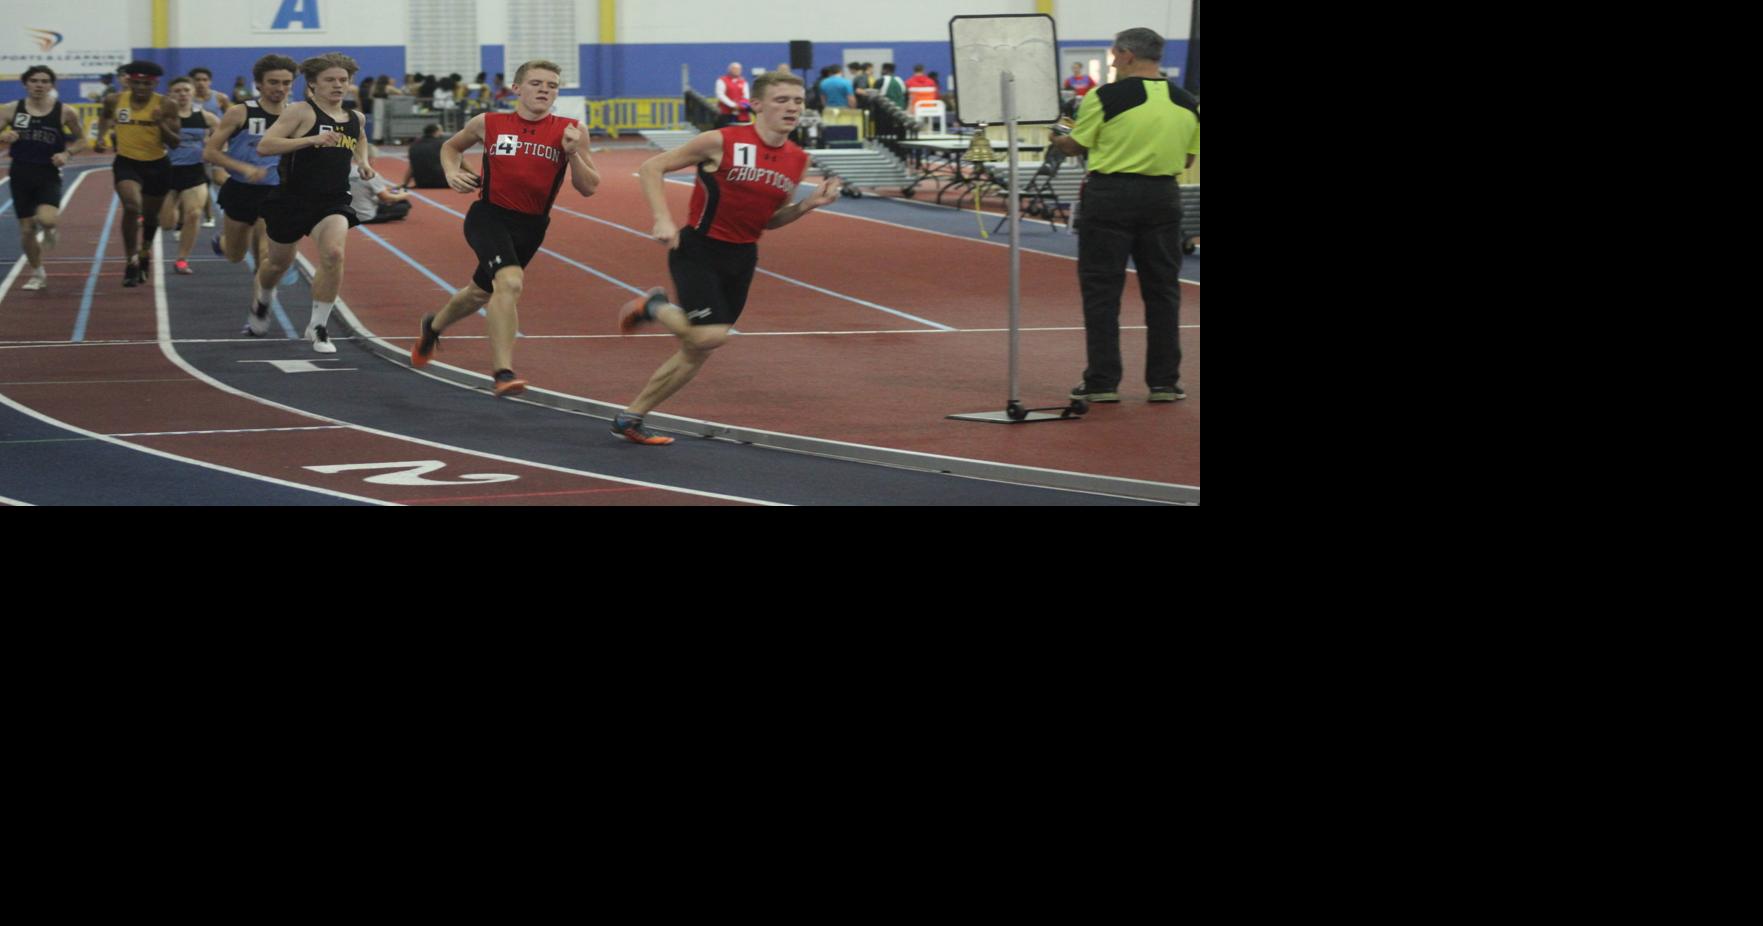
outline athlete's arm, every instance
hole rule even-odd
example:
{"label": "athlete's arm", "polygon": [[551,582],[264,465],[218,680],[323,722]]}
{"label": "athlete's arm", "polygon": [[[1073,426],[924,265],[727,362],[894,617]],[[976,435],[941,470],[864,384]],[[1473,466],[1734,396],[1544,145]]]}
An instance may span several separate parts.
{"label": "athlete's arm", "polygon": [[663,185],[665,174],[671,171],[697,166],[713,173],[719,165],[722,154],[722,136],[720,130],[713,130],[699,135],[680,147],[653,157],[644,162],[638,172],[641,187],[652,212],[655,222],[651,237],[673,249],[678,247],[678,232],[666,202]]}
{"label": "athlete's arm", "polygon": [[440,150],[440,160],[449,186],[459,192],[472,192],[479,188],[480,178],[464,164],[464,154],[474,145],[484,140],[485,118],[481,113],[468,121],[462,129],[443,144]]}
{"label": "athlete's arm", "polygon": [[77,111],[72,106],[62,106],[64,132],[71,133],[71,139],[67,144],[64,151],[56,156],[63,159],[57,162],[57,166],[65,165],[67,158],[86,149],[88,144],[83,123]]}
{"label": "athlete's arm", "polygon": [[225,148],[232,135],[244,125],[248,109],[242,105],[221,116],[216,131],[210,134],[204,145],[203,156],[204,161],[243,176],[252,183],[259,183],[267,176],[268,168],[258,165],[247,163],[231,157],[226,153]]}
{"label": "athlete's arm", "polygon": [[94,151],[104,151],[115,121],[115,115],[119,94],[114,92],[103,98],[98,130],[94,147]]}
{"label": "athlete's arm", "polygon": [[593,196],[600,182],[600,176],[589,154],[588,136],[578,123],[572,121],[564,130],[562,146],[569,163],[572,186],[584,197]]}
{"label": "athlete's arm", "polygon": [[768,221],[765,227],[769,229],[779,228],[800,218],[813,210],[836,201],[839,195],[841,184],[840,178],[832,177],[822,182],[807,198],[780,208]]}
{"label": "athlete's arm", "polygon": [[337,144],[338,135],[328,130],[310,137],[303,136],[316,122],[316,112],[310,103],[301,102],[289,105],[260,141],[258,147],[258,153],[265,157],[285,154],[305,148]]}
{"label": "athlete's arm", "polygon": [[[10,124],[13,116],[19,106],[23,105],[23,100],[10,104],[0,104],[0,128],[0,145],[9,145],[20,137]],[[70,108],[64,107],[64,112],[71,112]]]}
{"label": "athlete's arm", "polygon": [[161,134],[162,140],[169,148],[176,148],[181,142],[181,136],[180,132],[181,120],[176,103],[168,97],[163,99],[156,121]]}
{"label": "athlete's arm", "polygon": [[371,164],[369,156],[370,145],[364,131],[354,151],[354,158],[360,178],[364,180],[373,180],[378,174]]}

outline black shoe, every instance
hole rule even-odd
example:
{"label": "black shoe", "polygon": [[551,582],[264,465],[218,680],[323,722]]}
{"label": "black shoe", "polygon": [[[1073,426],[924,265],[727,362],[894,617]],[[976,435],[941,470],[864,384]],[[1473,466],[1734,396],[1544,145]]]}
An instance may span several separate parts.
{"label": "black shoe", "polygon": [[150,249],[145,249],[140,252],[139,271],[139,280],[143,283],[147,282],[150,276],[150,270],[152,262],[152,253]]}
{"label": "black shoe", "polygon": [[135,263],[132,262],[126,265],[124,279],[122,285],[125,287],[133,287],[138,285],[143,281],[139,269]]}
{"label": "black shoe", "polygon": [[1159,402],[1172,402],[1186,398],[1185,391],[1178,385],[1170,387],[1151,387],[1149,401],[1154,403]]}
{"label": "black shoe", "polygon": [[1090,387],[1085,384],[1081,384],[1073,388],[1069,394],[1070,398],[1083,400],[1092,404],[1101,403],[1119,403],[1119,393],[1115,389],[1103,390]]}

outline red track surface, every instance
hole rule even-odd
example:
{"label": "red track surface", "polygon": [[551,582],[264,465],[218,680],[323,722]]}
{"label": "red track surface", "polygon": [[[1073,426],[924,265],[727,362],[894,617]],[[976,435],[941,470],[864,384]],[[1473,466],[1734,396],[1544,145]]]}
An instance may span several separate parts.
{"label": "red track surface", "polygon": [[[1096,406],[1084,421],[1002,425],[946,420],[946,414],[1002,410],[1007,390],[1007,334],[1007,317],[1008,250],[1004,248],[820,212],[767,235],[761,246],[760,269],[959,329],[948,333],[761,273],[737,329],[746,334],[717,352],[699,377],[658,411],[746,427],[923,452],[1188,485],[1199,485],[1199,330],[1182,331],[1184,402],[1152,406],[1144,402],[1142,327],[1121,332],[1128,376],[1120,406]],[[528,267],[515,368],[536,386],[618,404],[629,402],[676,344],[669,335],[616,336],[615,309],[631,292],[543,253]],[[1085,365],[1076,261],[1026,252],[1022,256],[1021,395],[1026,405],[1062,405]],[[359,232],[350,237],[343,297],[363,323],[382,337],[409,339],[421,315],[446,301],[438,284]],[[669,285],[660,244],[584,218],[555,213],[545,247],[633,286]],[[455,287],[465,284],[473,262],[457,217],[420,201],[406,221],[370,228]],[[595,156],[605,178],[599,194],[584,201],[565,184],[558,206],[646,232],[652,222],[632,173],[650,151],[614,149]],[[489,353],[481,322],[469,319],[450,330],[440,360],[487,373]],[[1143,310],[1132,275],[1123,302],[1123,324],[1142,325]],[[1184,285],[1182,323],[1199,325],[1199,286]],[[421,194],[463,213],[472,196],[428,189]],[[690,188],[670,183],[667,193],[678,221],[685,218]],[[910,333],[764,335],[771,332],[898,332]],[[404,162],[384,158],[379,166],[400,177]]]}

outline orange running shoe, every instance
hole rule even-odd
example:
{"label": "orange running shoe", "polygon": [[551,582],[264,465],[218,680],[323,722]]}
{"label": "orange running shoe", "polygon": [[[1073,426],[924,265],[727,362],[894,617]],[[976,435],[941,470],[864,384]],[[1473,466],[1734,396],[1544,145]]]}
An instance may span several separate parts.
{"label": "orange running shoe", "polygon": [[427,364],[438,347],[440,335],[432,330],[431,324],[436,315],[430,313],[423,316],[420,322],[419,331],[419,341],[413,347],[411,355],[411,366],[419,368]]}
{"label": "orange running shoe", "polygon": [[516,378],[512,370],[502,370],[494,374],[493,394],[497,397],[506,397],[518,395],[524,391],[528,385],[527,381]]}
{"label": "orange running shoe", "polygon": [[659,287],[655,287],[629,301],[621,306],[619,318],[619,326],[621,334],[630,334],[640,326],[654,320],[647,310],[651,302],[657,299],[666,300],[665,290]]}
{"label": "orange running shoe", "polygon": [[644,428],[642,417],[619,413],[612,423],[611,432],[635,443],[650,445],[664,445],[674,443],[674,438],[657,435]]}

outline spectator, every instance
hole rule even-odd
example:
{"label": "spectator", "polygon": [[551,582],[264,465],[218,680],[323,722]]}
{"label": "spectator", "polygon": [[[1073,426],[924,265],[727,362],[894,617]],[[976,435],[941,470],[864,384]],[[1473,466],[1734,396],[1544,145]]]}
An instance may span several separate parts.
{"label": "spectator", "polygon": [[882,63],[882,75],[876,87],[876,95],[890,100],[897,106],[904,109],[907,101],[906,83],[897,76],[895,66],[892,62]]}
{"label": "spectator", "polygon": [[100,76],[101,88],[93,93],[88,99],[101,103],[103,99],[115,91],[114,81],[116,75],[109,73]]}
{"label": "spectator", "polygon": [[747,83],[742,76],[742,64],[732,61],[728,66],[726,73],[717,79],[715,89],[720,115],[717,124],[717,128],[746,121],[750,107],[748,103]]}
{"label": "spectator", "polygon": [[439,139],[440,125],[431,123],[424,127],[422,138],[411,146],[408,153],[409,165],[403,184],[405,188],[449,188],[441,162],[441,147],[445,140]]}
{"label": "spectator", "polygon": [[925,74],[924,65],[918,63],[914,68],[912,77],[908,78],[905,83],[910,104],[909,112],[914,112],[922,102],[935,102],[939,99],[937,83],[934,78]]}
{"label": "spectator", "polygon": [[851,81],[841,75],[838,65],[832,65],[823,70],[826,76],[819,82],[824,108],[843,108],[856,106],[856,96]]}
{"label": "spectator", "polygon": [[362,180],[357,173],[352,173],[350,183],[351,207],[362,224],[382,223],[402,219],[408,215],[412,207],[409,202],[410,194],[393,188],[390,183],[377,175],[370,180]]}
{"label": "spectator", "polygon": [[506,85],[504,73],[496,73],[492,91],[492,103],[499,106],[514,96],[513,90]]}
{"label": "spectator", "polygon": [[1086,73],[1082,62],[1072,62],[1072,76],[1066,79],[1064,83],[1064,88],[1072,92],[1080,100],[1097,85],[1095,80]]}

